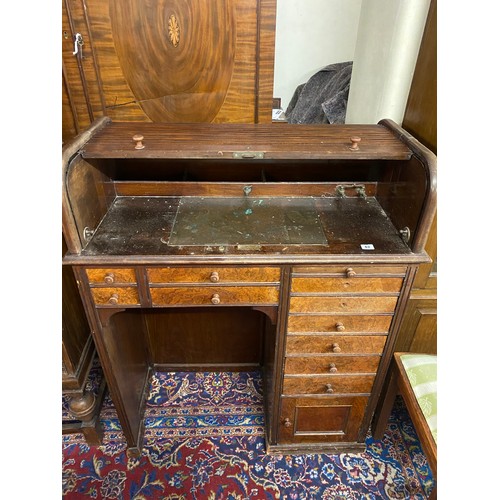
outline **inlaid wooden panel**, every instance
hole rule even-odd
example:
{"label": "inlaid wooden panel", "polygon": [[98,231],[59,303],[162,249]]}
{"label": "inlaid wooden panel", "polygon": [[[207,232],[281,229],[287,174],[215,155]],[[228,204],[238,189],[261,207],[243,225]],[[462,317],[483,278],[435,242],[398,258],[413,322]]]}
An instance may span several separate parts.
{"label": "inlaid wooden panel", "polygon": [[335,373],[339,374],[352,373],[376,373],[380,360],[380,355],[364,356],[332,356],[325,355],[321,356],[306,356],[295,357],[287,356],[285,363],[285,374],[324,374]]}
{"label": "inlaid wooden panel", "polygon": [[379,292],[397,292],[401,289],[403,278],[344,278],[327,278],[323,277],[305,278],[294,277],[292,281],[292,293],[324,293],[328,292],[335,293]]}
{"label": "inlaid wooden panel", "polygon": [[92,295],[96,305],[108,305],[112,306],[127,305],[139,305],[140,303],[137,287],[119,287],[113,288],[103,287],[101,288],[91,288]]}
{"label": "inlaid wooden panel", "polygon": [[279,287],[240,287],[222,286],[220,287],[150,287],[150,293],[154,306],[169,305],[211,305],[216,308],[219,305],[250,304],[248,305],[261,304],[277,304],[279,296]]}
{"label": "inlaid wooden panel", "polygon": [[351,441],[357,440],[359,430],[364,414],[368,399],[364,396],[348,396],[344,397],[322,398],[282,398],[282,409],[280,417],[279,443],[322,442]]}
{"label": "inlaid wooden panel", "polygon": [[392,321],[392,315],[368,316],[359,315],[355,316],[315,315],[290,315],[288,319],[288,325],[287,330],[289,333],[294,332],[333,332],[352,333],[356,332],[361,333],[387,333]]}
{"label": "inlaid wooden panel", "polygon": [[386,341],[386,336],[355,336],[327,335],[288,335],[286,342],[286,355],[294,353],[298,354],[303,353],[324,353],[333,354],[366,353],[381,354]]}
{"label": "inlaid wooden panel", "polygon": [[220,267],[216,266],[211,267],[198,268],[194,267],[188,268],[148,268],[148,273],[149,281],[155,283],[210,283],[239,282],[280,282],[280,268],[256,267],[242,267],[238,268],[234,267]]}
{"label": "inlaid wooden panel", "polygon": [[206,3],[193,0],[155,0],[145,3],[140,0],[64,0],[69,7],[69,21],[63,25],[69,33],[63,44],[63,55],[71,64],[73,36],[78,30],[84,37],[84,57],[70,72],[69,79],[79,103],[86,105],[90,116],[103,112],[115,121],[194,122],[232,122],[251,123],[259,121],[271,122],[276,0],[214,0]]}
{"label": "inlaid wooden panel", "polygon": [[87,269],[86,272],[90,283],[97,283],[95,284],[104,283],[108,284],[119,283],[136,283],[136,275],[134,269],[113,268],[109,269],[95,268],[97,269]]}
{"label": "inlaid wooden panel", "polygon": [[366,314],[375,313],[389,313],[394,311],[398,297],[379,297],[291,297],[290,302],[290,312],[294,313],[297,312],[328,312],[333,314],[338,313],[362,313]]}
{"label": "inlaid wooden panel", "polygon": [[375,375],[322,375],[324,376],[302,377],[284,377],[283,393],[288,395],[309,394],[335,394],[358,393],[370,393],[374,381]]}

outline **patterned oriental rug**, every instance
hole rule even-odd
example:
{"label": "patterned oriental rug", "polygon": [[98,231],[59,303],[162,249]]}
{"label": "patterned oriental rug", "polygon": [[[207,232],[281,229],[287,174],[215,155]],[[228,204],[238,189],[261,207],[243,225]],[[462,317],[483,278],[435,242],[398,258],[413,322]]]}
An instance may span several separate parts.
{"label": "patterned oriental rug", "polygon": [[[142,454],[138,459],[129,459],[126,454],[126,445],[111,399],[106,395],[101,415],[104,434],[103,445],[89,448],[81,434],[63,435],[62,485],[63,499],[181,500],[219,500],[380,499],[425,499],[432,489],[433,479],[415,431],[402,400],[398,398],[383,440],[377,442],[368,435],[366,452],[355,454],[266,455],[265,451],[262,380],[259,372],[177,373],[161,373],[153,375],[147,406],[145,422],[145,443]],[[101,373],[97,366],[92,372],[88,389],[97,390]],[[63,399],[63,421],[71,419]]]}

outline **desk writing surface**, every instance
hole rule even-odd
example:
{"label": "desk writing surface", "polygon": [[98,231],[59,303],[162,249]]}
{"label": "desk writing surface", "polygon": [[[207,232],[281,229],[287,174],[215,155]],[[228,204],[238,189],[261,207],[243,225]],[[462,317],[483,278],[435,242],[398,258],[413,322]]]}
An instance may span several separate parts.
{"label": "desk writing surface", "polygon": [[[91,239],[82,252],[82,256],[109,255],[193,255],[210,253],[212,246],[223,246],[223,253],[237,255],[248,253],[293,255],[314,254],[336,254],[345,253],[365,255],[396,253],[410,255],[411,251],[374,197],[341,199],[320,197],[292,198],[231,198],[122,196],[116,198]],[[372,249],[366,250],[362,248],[364,244],[373,245]]]}

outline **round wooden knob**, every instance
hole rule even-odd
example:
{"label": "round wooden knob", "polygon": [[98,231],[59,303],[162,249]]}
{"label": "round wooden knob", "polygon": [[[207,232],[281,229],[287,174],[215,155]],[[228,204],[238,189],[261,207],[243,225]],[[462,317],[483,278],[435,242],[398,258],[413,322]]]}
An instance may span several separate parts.
{"label": "round wooden knob", "polygon": [[114,275],[113,273],[109,273],[104,277],[104,281],[108,284],[110,284],[114,283]]}
{"label": "round wooden knob", "polygon": [[361,138],[357,136],[352,136],[354,137],[350,137],[351,145],[349,149],[353,150],[354,151],[359,150],[359,143],[361,140]]}
{"label": "round wooden knob", "polygon": [[356,272],[351,268],[347,268],[345,272],[347,277],[351,278],[355,276],[356,276]]}
{"label": "round wooden knob", "polygon": [[341,349],[338,343],[334,343],[332,347],[333,352],[336,353],[337,353],[341,352]]}
{"label": "round wooden knob", "polygon": [[330,363],[329,366],[329,372],[331,373],[335,373],[337,372],[337,368],[335,364],[336,363]]}
{"label": "round wooden knob", "polygon": [[343,323],[341,322],[337,322],[335,325],[336,332],[337,331],[345,331],[345,327]]}
{"label": "round wooden knob", "polygon": [[220,304],[221,301],[220,298],[219,294],[213,294],[211,298],[211,303],[215,305]]}
{"label": "round wooden knob", "polygon": [[145,147],[142,142],[144,138],[142,135],[138,134],[137,134],[133,136],[133,140],[136,142],[135,149],[144,149]]}
{"label": "round wooden knob", "polygon": [[283,422],[283,425],[286,427],[291,427],[292,425],[292,423],[289,418],[285,418]]}
{"label": "round wooden knob", "polygon": [[113,293],[115,294],[112,294],[108,301],[111,304],[117,304],[119,300],[119,297],[117,293]]}
{"label": "round wooden knob", "polygon": [[213,282],[219,282],[220,279],[219,276],[218,272],[215,272],[215,271],[211,273],[210,277],[210,281]]}
{"label": "round wooden knob", "polygon": [[331,384],[326,384],[325,388],[326,392],[326,393],[331,394],[334,392],[334,391]]}

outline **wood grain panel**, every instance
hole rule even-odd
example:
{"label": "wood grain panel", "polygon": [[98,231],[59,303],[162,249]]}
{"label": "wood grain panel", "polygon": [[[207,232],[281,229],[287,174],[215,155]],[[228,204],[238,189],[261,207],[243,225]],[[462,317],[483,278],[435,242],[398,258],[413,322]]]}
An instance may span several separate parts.
{"label": "wood grain panel", "polygon": [[295,357],[287,356],[285,363],[285,374],[318,374],[335,373],[339,374],[348,373],[376,373],[380,360],[380,356],[340,356],[306,356]]}
{"label": "wood grain panel", "polygon": [[380,266],[340,265],[335,265],[331,266],[293,266],[293,275],[295,276],[312,274],[315,275],[340,275],[347,276],[348,269],[354,271],[357,276],[384,276],[397,275],[404,276],[406,272],[407,268],[403,266]]}
{"label": "wood grain panel", "polygon": [[[150,287],[150,293],[154,306],[169,305],[210,305],[213,307],[236,304],[277,304],[279,296],[279,287],[246,287],[216,286],[210,287],[206,287],[180,287],[156,288]],[[215,304],[211,300],[217,295],[219,303]]]}
{"label": "wood grain panel", "polygon": [[334,345],[340,349],[339,354],[366,354],[370,353],[375,354],[381,354],[385,345],[386,340],[386,336],[351,336],[329,335],[288,335],[286,341],[286,354],[304,354],[308,353],[317,354],[334,354]]}
{"label": "wood grain panel", "polygon": [[289,315],[287,330],[289,333],[298,332],[321,332],[366,333],[387,333],[392,321],[392,315],[384,316],[345,316],[323,315]]}
{"label": "wood grain panel", "polygon": [[177,283],[181,282],[188,283],[207,283],[216,282],[220,283],[229,282],[279,282],[280,278],[280,268],[256,267],[244,267],[234,268],[214,266],[201,268],[196,267],[186,268],[147,268],[149,281],[153,283]]}
{"label": "wood grain panel", "polygon": [[[91,291],[94,300],[97,306],[106,305],[114,306],[116,307],[122,305],[138,305],[140,304],[138,292],[137,288],[133,287],[119,287],[113,288],[104,287],[100,288],[92,288]],[[109,302],[114,295],[116,297],[117,303]]]}
{"label": "wood grain panel", "polygon": [[401,288],[403,280],[402,278],[332,278],[319,277],[317,278],[302,278],[294,277],[292,280],[292,293],[322,293],[326,292],[337,293],[377,292],[399,292]]}
{"label": "wood grain panel", "polygon": [[290,313],[300,312],[304,313],[309,312],[347,313],[360,313],[364,314],[377,313],[389,313],[394,311],[398,297],[334,297],[322,297],[318,296],[314,297],[308,297],[302,296],[300,297],[291,297],[290,302]]}
{"label": "wood grain panel", "polygon": [[368,398],[361,396],[357,397],[351,396],[346,397],[320,398],[282,398],[282,408],[280,422],[279,443],[335,442],[340,441],[357,441],[359,430],[364,414]]}
{"label": "wood grain panel", "polygon": [[134,269],[115,268],[97,268],[95,269],[87,269],[86,272],[90,283],[136,283],[136,275]]}
{"label": "wood grain panel", "polygon": [[328,394],[329,388],[334,392],[332,394],[366,393],[370,393],[374,381],[375,375],[349,375],[345,376],[339,375],[330,375],[303,377],[287,377],[285,374],[283,386],[283,394],[287,395],[310,394]]}

